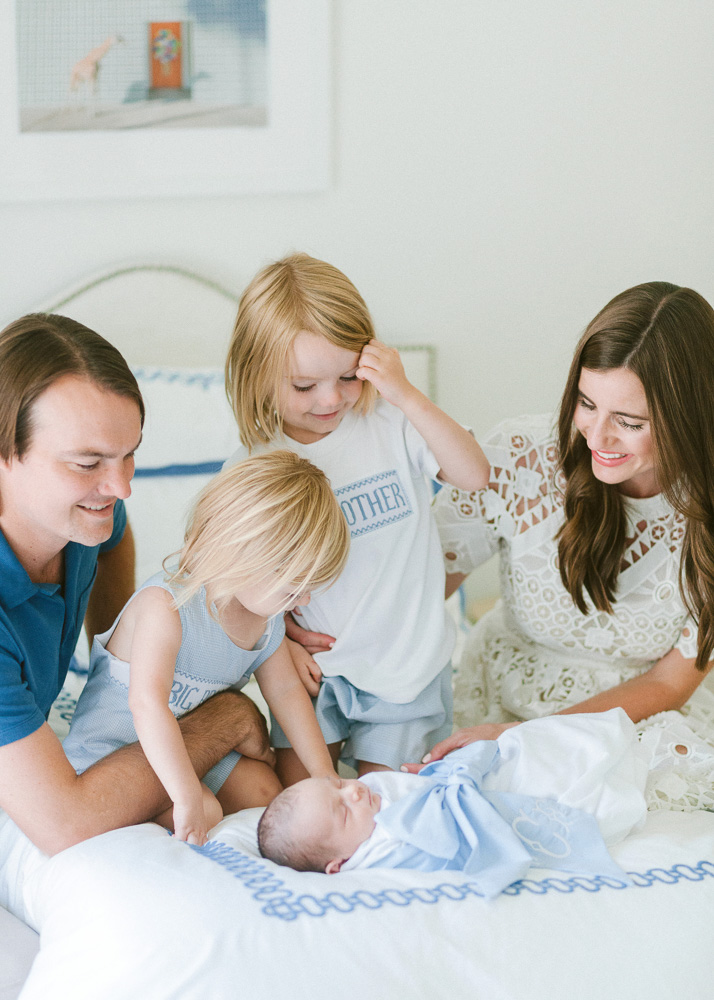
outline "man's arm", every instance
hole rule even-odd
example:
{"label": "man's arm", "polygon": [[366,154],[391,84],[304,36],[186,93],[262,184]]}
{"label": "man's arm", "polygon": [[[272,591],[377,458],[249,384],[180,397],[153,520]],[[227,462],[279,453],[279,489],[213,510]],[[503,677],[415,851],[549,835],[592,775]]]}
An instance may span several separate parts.
{"label": "man's arm", "polygon": [[[88,838],[121,827],[149,820],[170,806],[170,800],[137,743],[121,748],[77,776],[63,752],[61,744],[48,725],[44,724],[35,733],[0,748],[0,805],[39,848],[51,855]],[[258,760],[273,761],[264,718],[250,699],[239,692],[226,691],[217,694],[180,720],[180,726],[192,764],[200,778],[232,749]]]}
{"label": "man's arm", "polygon": [[85,623],[90,649],[94,636],[107,630],[112,624],[135,590],[135,551],[134,540],[130,525],[127,520],[123,536],[116,546],[105,552],[100,552],[98,557],[97,572],[87,608]]}

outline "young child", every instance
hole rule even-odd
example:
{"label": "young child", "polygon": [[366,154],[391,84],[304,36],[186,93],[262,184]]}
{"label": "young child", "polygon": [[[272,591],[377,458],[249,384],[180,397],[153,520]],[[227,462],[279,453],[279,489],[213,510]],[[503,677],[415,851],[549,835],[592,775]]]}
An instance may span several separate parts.
{"label": "young child", "polygon": [[[241,299],[227,361],[226,382],[243,444],[229,461],[284,446],[316,463],[328,476],[352,535],[347,567],[336,584],[297,612],[301,625],[335,644],[311,658],[303,649],[290,645],[306,687],[316,697],[315,712],[335,760],[345,739],[342,758],[364,772],[420,759],[439,736],[451,732],[451,657],[455,631],[444,606],[444,573],[437,534],[430,510],[430,476],[472,491],[486,485],[490,467],[472,435],[444,413],[408,381],[397,352],[374,339],[374,330],[366,305],[353,284],[335,267],[300,253],[266,267],[252,281]],[[286,785],[306,776],[280,727],[273,725],[272,738],[278,754],[278,774]]]}
{"label": "young child", "polygon": [[199,494],[176,570],[168,575],[157,573],[131,598],[110,630],[94,639],[88,679],[63,748],[78,773],[118,747],[139,740],[148,759],[173,802],[173,809],[156,819],[174,829],[177,838],[201,845],[222,814],[253,805],[265,805],[281,788],[274,771],[266,764],[231,753],[206,774],[203,787],[191,765],[176,719],[226,687],[243,687],[254,672],[266,701],[295,746],[303,764],[312,775],[334,775],[332,763],[307,694],[295,670],[285,642],[283,613],[290,607],[309,604],[311,589],[329,584],[340,572],[348,555],[349,537],[344,519],[323,472],[291,452],[279,451],[249,459],[221,473]]}
{"label": "young child", "polygon": [[257,828],[260,853],[269,860],[303,871],[335,872],[368,867],[407,868],[426,870],[457,869],[473,875],[481,892],[490,897],[525,874],[531,865],[587,874],[624,877],[605,850],[643,822],[645,811],[646,759],[637,741],[635,727],[620,708],[605,713],[551,717],[527,722],[502,734],[497,741],[476,741],[413,774],[393,773],[366,774],[364,781],[328,778],[307,779],[282,792],[266,809]]}

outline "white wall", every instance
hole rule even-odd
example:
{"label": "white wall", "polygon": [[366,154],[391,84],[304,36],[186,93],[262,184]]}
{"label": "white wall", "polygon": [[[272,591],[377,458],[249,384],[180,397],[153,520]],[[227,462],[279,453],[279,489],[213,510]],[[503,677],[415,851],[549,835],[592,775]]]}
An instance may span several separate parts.
{"label": "white wall", "polygon": [[712,254],[714,131],[714,9],[707,0],[370,0],[334,0],[335,167],[333,188],[317,195],[19,204],[0,204],[0,320],[10,320],[53,291],[97,268],[126,260],[157,258],[195,267],[238,289],[264,261],[301,248],[341,266],[363,292],[384,338],[433,342],[440,347],[440,401],[452,414],[481,433],[503,416],[555,407],[576,335],[612,295],[641,280],[664,279],[690,285],[714,301]]}

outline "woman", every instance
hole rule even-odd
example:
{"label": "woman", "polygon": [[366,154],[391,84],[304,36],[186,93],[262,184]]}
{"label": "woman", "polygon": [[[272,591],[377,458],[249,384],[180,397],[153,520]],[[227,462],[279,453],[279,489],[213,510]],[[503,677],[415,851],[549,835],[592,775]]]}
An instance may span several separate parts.
{"label": "woman", "polygon": [[490,487],[475,494],[443,489],[436,510],[452,589],[497,550],[500,555],[502,601],[476,625],[464,651],[456,683],[457,722],[472,724],[433,748],[431,760],[474,739],[490,738],[521,720],[561,712],[603,711],[620,705],[640,727],[654,754],[649,807],[714,808],[714,687],[705,681],[714,647],[714,309],[693,290],[655,281],[618,294],[590,323],[576,350],[561,403],[557,429],[552,432],[548,418],[524,418],[499,425],[484,447],[493,467]]}

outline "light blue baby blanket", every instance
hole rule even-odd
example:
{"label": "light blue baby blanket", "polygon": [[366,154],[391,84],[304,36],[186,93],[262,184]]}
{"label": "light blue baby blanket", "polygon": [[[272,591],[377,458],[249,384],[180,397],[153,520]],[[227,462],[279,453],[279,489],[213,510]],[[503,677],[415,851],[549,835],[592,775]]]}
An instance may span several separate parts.
{"label": "light blue baby blanket", "polygon": [[612,861],[594,816],[551,799],[500,791],[485,791],[479,786],[499,759],[499,747],[495,741],[478,741],[448,755],[445,759],[428,765],[419,773],[419,786],[379,812],[375,817],[380,848],[370,860],[368,851],[360,867],[408,868],[429,871],[456,869],[469,874],[486,897],[495,896],[507,886],[525,876],[531,866],[561,870],[579,874],[606,876],[629,882],[624,872]]}

